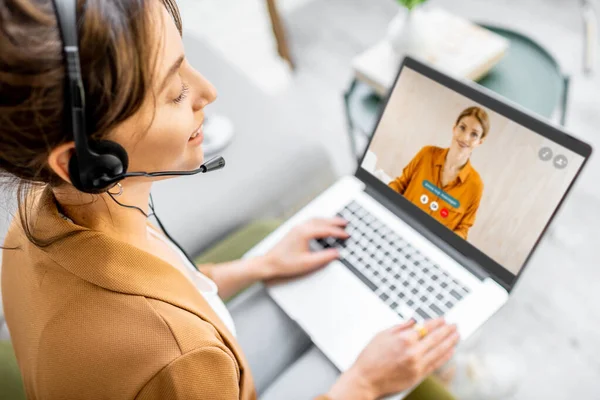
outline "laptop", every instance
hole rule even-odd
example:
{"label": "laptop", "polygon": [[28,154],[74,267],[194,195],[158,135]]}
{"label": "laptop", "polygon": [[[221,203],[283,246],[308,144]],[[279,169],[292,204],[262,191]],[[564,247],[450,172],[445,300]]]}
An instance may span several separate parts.
{"label": "laptop", "polygon": [[[475,84],[453,78],[412,58],[405,58],[379,117],[370,142],[354,175],[341,178],[248,253],[253,256],[265,253],[295,225],[310,218],[340,216],[347,220],[350,238],[344,241],[328,238],[313,242],[315,249],[335,247],[340,250],[340,259],[307,276],[270,285],[267,290],[276,303],[307,332],[315,344],[342,371],[347,370],[376,333],[410,318],[421,321],[442,316],[450,323],[456,323],[462,340],[467,338],[505,304],[533,252],[592,152],[590,146]],[[444,166],[447,161],[462,168],[447,175]]]}

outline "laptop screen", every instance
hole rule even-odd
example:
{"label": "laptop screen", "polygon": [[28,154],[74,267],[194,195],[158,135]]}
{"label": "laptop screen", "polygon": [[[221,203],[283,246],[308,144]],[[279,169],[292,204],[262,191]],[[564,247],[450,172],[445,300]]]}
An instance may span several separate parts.
{"label": "laptop screen", "polygon": [[472,245],[514,275],[518,274],[585,160],[584,157],[410,68],[405,66],[398,78],[362,163],[362,168],[380,180],[399,196],[403,196],[432,219]]}

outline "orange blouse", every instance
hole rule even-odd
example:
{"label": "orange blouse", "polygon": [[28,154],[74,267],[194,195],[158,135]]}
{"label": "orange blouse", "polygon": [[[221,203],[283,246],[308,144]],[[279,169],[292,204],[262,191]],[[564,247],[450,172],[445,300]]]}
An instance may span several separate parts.
{"label": "orange blouse", "polygon": [[461,170],[455,180],[442,188],[441,180],[442,168],[449,150],[433,146],[425,146],[404,169],[401,175],[388,184],[392,189],[401,194],[439,222],[463,238],[467,238],[469,228],[473,225],[483,192],[484,185],[479,175],[469,161]]}

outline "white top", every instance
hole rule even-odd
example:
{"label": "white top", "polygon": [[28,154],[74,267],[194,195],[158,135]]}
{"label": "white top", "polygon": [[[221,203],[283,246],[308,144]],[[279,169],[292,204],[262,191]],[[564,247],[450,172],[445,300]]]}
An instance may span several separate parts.
{"label": "white top", "polygon": [[218,289],[215,282],[197,270],[195,266],[188,259],[179,248],[165,237],[157,232],[153,228],[147,227],[150,233],[164,242],[174,250],[181,258],[186,268],[182,270],[176,267],[179,270],[194,284],[198,290],[213,309],[217,315],[235,337],[236,335],[235,325],[231,316],[225,305],[218,294]]}

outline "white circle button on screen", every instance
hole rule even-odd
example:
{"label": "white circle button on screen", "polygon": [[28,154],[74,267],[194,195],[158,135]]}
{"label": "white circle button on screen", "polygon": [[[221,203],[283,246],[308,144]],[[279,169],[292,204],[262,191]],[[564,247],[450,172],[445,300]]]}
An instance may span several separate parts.
{"label": "white circle button on screen", "polygon": [[427,195],[425,194],[423,194],[420,198],[421,203],[425,205],[426,204],[429,202],[429,199]]}
{"label": "white circle button on screen", "polygon": [[567,167],[568,163],[568,159],[564,155],[560,154],[556,156],[553,161],[554,167],[558,169],[563,169]]}
{"label": "white circle button on screen", "polygon": [[430,204],[430,209],[433,211],[437,211],[439,208],[439,204],[435,201]]}

